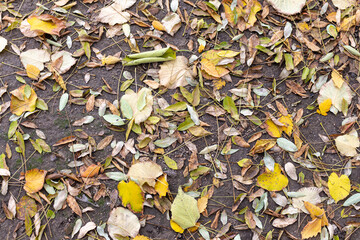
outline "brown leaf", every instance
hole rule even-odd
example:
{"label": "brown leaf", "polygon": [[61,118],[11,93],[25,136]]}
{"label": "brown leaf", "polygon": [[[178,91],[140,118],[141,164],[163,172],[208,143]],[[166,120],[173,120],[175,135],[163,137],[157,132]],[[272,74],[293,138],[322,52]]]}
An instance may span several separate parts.
{"label": "brown leaf", "polygon": [[96,149],[98,150],[102,150],[108,146],[111,142],[113,139],[113,135],[110,135],[106,137],[99,142]]}
{"label": "brown leaf", "polygon": [[58,146],[70,143],[75,141],[76,139],[76,137],[72,135],[72,136],[65,137],[56,142],[53,146]]}
{"label": "brown leaf", "polygon": [[80,208],[74,197],[70,195],[68,195],[67,198],[67,203],[68,205],[73,211],[74,212],[79,216],[82,217],[82,213]]}
{"label": "brown leaf", "polygon": [[93,110],[95,105],[95,95],[91,95],[88,99],[86,105],[86,111],[89,112]]}

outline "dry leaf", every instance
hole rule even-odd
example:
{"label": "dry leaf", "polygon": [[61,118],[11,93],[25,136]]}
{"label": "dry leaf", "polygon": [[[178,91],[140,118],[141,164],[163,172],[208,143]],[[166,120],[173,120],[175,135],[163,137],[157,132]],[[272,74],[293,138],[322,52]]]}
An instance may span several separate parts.
{"label": "dry leaf", "polygon": [[274,170],[272,173],[269,169],[265,168],[265,173],[261,174],[257,179],[257,184],[261,187],[269,191],[279,191],[286,187],[288,184],[288,178],[284,175],[281,174],[281,172],[280,165],[276,162],[274,166]]}
{"label": "dry leaf", "polygon": [[25,174],[25,181],[24,190],[28,193],[30,194],[35,193],[39,191],[43,188],[46,172],[46,171],[35,168],[35,169],[28,170]]}
{"label": "dry leaf", "polygon": [[110,213],[110,216],[107,222],[108,227],[108,231],[113,240],[118,238],[115,236],[120,236],[125,237],[129,236],[133,238],[137,235],[138,235],[140,228],[140,224],[139,220],[135,214],[134,214],[130,211],[126,209],[121,207],[119,207],[112,209]]}
{"label": "dry leaf", "polygon": [[[11,100],[10,109],[12,113],[19,116],[23,113],[27,111],[31,112],[35,110],[36,106],[37,96],[34,90],[27,85],[23,85],[17,89],[11,92],[12,96],[11,95]],[[28,86],[28,89],[30,89],[30,97],[26,98],[26,86]]]}
{"label": "dry leaf", "polygon": [[331,196],[335,201],[336,203],[341,200],[346,198],[349,194],[351,189],[350,179],[345,175],[341,175],[339,178],[337,174],[333,172],[333,173],[329,176],[328,183],[329,192]]}
{"label": "dry leaf", "polygon": [[131,209],[135,212],[141,212],[143,208],[144,198],[143,193],[140,187],[133,181],[129,181],[127,184],[125,181],[121,181],[118,185],[117,188],[120,196],[122,200],[122,204],[125,208],[129,203]]}
{"label": "dry leaf", "polygon": [[165,87],[170,89],[174,89],[181,86],[185,86],[189,83],[186,79],[192,80],[194,76],[192,70],[188,66],[188,60],[186,57],[182,56],[178,56],[175,60],[169,61],[162,64],[160,68],[159,74],[160,84]]}

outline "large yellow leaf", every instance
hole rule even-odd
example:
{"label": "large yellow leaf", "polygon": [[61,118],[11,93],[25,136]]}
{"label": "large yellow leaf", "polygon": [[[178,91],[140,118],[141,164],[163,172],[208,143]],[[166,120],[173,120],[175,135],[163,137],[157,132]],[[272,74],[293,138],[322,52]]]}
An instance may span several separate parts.
{"label": "large yellow leaf", "polygon": [[166,196],[168,189],[169,184],[168,184],[167,180],[167,176],[165,174],[161,176],[157,179],[155,186],[155,189],[157,193],[158,193],[160,197]]}
{"label": "large yellow leaf", "polygon": [[341,200],[345,198],[349,195],[351,187],[350,180],[347,175],[342,175],[341,174],[340,179],[337,174],[333,172],[330,176],[328,180],[328,184],[329,192],[332,197],[335,201],[336,203]]}
{"label": "large yellow leaf", "polygon": [[328,225],[328,221],[326,217],[324,209],[322,209],[310,203],[311,202],[304,201],[304,205],[309,212],[312,219],[304,228],[301,233],[302,235],[302,239],[305,239],[316,236],[317,234],[321,232],[321,227],[326,226]]}
{"label": "large yellow leaf", "polygon": [[[210,50],[204,53],[203,53],[201,62],[202,68],[202,70],[206,72],[209,75],[215,78],[219,78],[229,73],[230,72],[228,69],[230,66],[233,61],[232,59],[240,53],[238,52],[237,52],[229,50]],[[225,65],[223,64],[219,65],[220,60],[227,60]]]}
{"label": "large yellow leaf", "polygon": [[288,178],[284,175],[281,174],[280,164],[275,163],[274,170],[273,172],[266,168],[265,172],[258,177],[257,179],[257,183],[260,187],[265,189],[269,191],[279,191],[286,187],[288,184]]}
{"label": "large yellow leaf", "polygon": [[30,90],[30,94],[29,98],[26,97],[25,90],[25,84],[17,89],[11,92],[12,94],[11,100],[10,109],[12,113],[19,116],[20,115],[24,112],[27,111],[31,112],[35,110],[36,106],[36,104],[37,96],[35,92],[31,87]]}
{"label": "large yellow leaf", "polygon": [[320,115],[326,116],[328,111],[329,111],[332,105],[332,100],[329,98],[325,100],[319,104],[319,110],[318,108],[317,113],[322,114]]}
{"label": "large yellow leaf", "polygon": [[30,194],[35,193],[39,191],[43,188],[46,171],[37,169],[36,168],[34,169],[28,170],[25,174],[25,180],[26,182],[24,186],[25,191]]}
{"label": "large yellow leaf", "polygon": [[144,199],[142,190],[141,189],[134,181],[129,181],[127,184],[125,181],[121,181],[118,185],[117,187],[119,192],[119,196],[120,196],[122,200],[122,204],[125,208],[129,203],[131,208],[134,212],[141,212],[143,208]]}
{"label": "large yellow leaf", "polygon": [[28,17],[27,21],[30,25],[30,30],[36,32],[40,35],[45,33],[49,34],[53,34],[59,36],[60,36],[60,32],[61,30],[66,28],[66,21],[57,18],[51,15],[47,14],[37,16],[35,15]]}

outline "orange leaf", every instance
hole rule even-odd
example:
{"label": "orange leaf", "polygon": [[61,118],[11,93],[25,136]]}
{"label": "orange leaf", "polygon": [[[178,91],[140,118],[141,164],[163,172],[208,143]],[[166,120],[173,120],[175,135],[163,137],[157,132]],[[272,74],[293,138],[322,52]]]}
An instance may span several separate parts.
{"label": "orange leaf", "polygon": [[35,193],[39,191],[43,188],[46,171],[35,168],[35,169],[28,170],[25,174],[25,180],[26,182],[24,186],[25,191],[30,194]]}
{"label": "orange leaf", "polygon": [[160,22],[156,20],[152,22],[152,26],[157,30],[161,31],[165,31],[165,29],[164,25]]}
{"label": "orange leaf", "polygon": [[326,116],[328,111],[329,111],[332,105],[332,101],[331,98],[329,98],[323,101],[323,102],[319,104],[319,110],[318,108],[317,113],[322,114],[320,115]]}
{"label": "orange leaf", "polygon": [[94,176],[98,175],[99,171],[101,167],[99,165],[93,164],[89,166],[86,170],[81,173],[81,177],[88,178],[94,177]]}

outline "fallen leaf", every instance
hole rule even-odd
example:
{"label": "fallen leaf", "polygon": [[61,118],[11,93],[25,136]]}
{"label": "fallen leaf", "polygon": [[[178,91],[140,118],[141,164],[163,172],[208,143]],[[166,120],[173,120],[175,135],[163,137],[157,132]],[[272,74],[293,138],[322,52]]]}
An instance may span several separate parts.
{"label": "fallen leaf", "polygon": [[138,181],[140,186],[141,186],[146,183],[151,187],[155,187],[156,181],[157,178],[163,174],[163,172],[160,165],[159,165],[154,162],[150,161],[145,161],[147,162],[141,162],[133,164],[130,168],[128,172],[128,176],[134,181]]}
{"label": "fallen leaf", "polygon": [[197,201],[192,197],[184,193],[180,186],[178,189],[178,193],[174,200],[173,204],[171,206],[172,220],[179,225],[182,229],[186,229],[195,226],[197,221],[200,217],[199,209],[198,209],[197,205]]}
{"label": "fallen leaf", "polygon": [[324,116],[327,116],[327,113],[330,109],[332,105],[332,100],[329,98],[325,100],[319,104],[319,109],[317,110],[317,114],[318,113]]}
{"label": "fallen leaf", "polygon": [[360,144],[357,132],[358,131],[354,130],[348,134],[342,135],[335,138],[335,143],[336,147],[341,154],[345,156],[352,157],[356,155],[357,153],[356,148],[360,146]]}
{"label": "fallen leaf", "polygon": [[333,107],[329,110],[335,114],[339,111],[341,111],[345,114],[342,108],[343,102],[344,100],[346,104],[350,105],[352,99],[354,95],[354,94],[346,82],[343,83],[341,88],[337,88],[334,83],[333,81],[329,81],[321,87],[319,92],[319,96],[317,100],[320,105],[323,102],[327,99],[331,99]]}
{"label": "fallen leaf", "polygon": [[70,195],[68,195],[67,198],[67,203],[68,205],[73,211],[75,213],[79,216],[82,217],[82,213],[80,208],[74,197]]}
{"label": "fallen leaf", "polygon": [[99,14],[98,19],[100,22],[107,23],[111,26],[115,25],[116,24],[123,24],[129,21],[130,19],[130,14],[127,12],[123,10],[125,10],[133,5],[136,1],[137,0],[128,0],[124,1],[116,1],[112,4],[108,6],[101,9]]}
{"label": "fallen leaf", "polygon": [[281,172],[280,165],[276,162],[274,166],[274,170],[272,173],[269,169],[265,168],[265,172],[258,177],[257,180],[257,184],[261,187],[269,191],[280,191],[288,185],[288,178],[284,175],[281,174]]}
{"label": "fallen leaf", "polygon": [[50,55],[47,50],[41,49],[30,49],[30,50],[22,52],[20,55],[20,59],[24,67],[26,68],[28,64],[30,64],[34,66],[40,70],[41,72],[44,68],[44,63],[49,62],[50,60]]}
{"label": "fallen leaf", "polygon": [[344,80],[340,73],[335,69],[334,68],[331,74],[331,78],[334,83],[334,84],[337,88],[341,88],[344,82]]}
{"label": "fallen leaf", "polygon": [[140,228],[140,224],[139,220],[135,214],[134,214],[130,211],[122,207],[118,207],[111,210],[109,218],[107,222],[108,226],[108,231],[112,239],[118,239],[117,236],[126,237],[130,237],[134,238],[138,235]]}
{"label": "fallen leaf", "polygon": [[291,15],[295,14],[300,13],[306,2],[306,0],[266,0],[279,12],[287,15]]}
{"label": "fallen leaf", "polygon": [[7,41],[8,43],[7,39],[1,36],[0,37],[0,52],[2,52],[5,48],[7,45]]}
{"label": "fallen leaf", "polygon": [[29,63],[26,67],[27,76],[32,79],[35,80],[37,80],[40,74],[40,70],[35,66],[30,64]]}
{"label": "fallen leaf", "polygon": [[[235,51],[227,50],[210,50],[208,51],[203,53],[201,62],[202,68],[203,72],[204,71],[211,76],[215,78],[219,78],[224,76],[230,72],[228,68],[225,67],[234,61],[234,57],[238,55],[240,53]],[[228,64],[224,65],[218,65],[220,61],[224,61],[224,59],[226,60],[230,60]]]}
{"label": "fallen leaf", "polygon": [[143,208],[144,198],[143,193],[140,187],[133,181],[129,181],[127,184],[125,181],[121,181],[118,185],[117,188],[120,196],[122,200],[122,205],[125,207],[129,204],[131,208],[134,212],[141,212]]}
{"label": "fallen leaf", "polygon": [[41,35],[45,33],[60,36],[60,31],[66,28],[66,21],[60,19],[48,14],[43,14],[38,16],[36,15],[32,15],[27,18],[27,21],[30,25],[30,29],[31,31],[35,31],[38,35]]}
{"label": "fallen leaf", "polygon": [[96,228],[96,224],[93,222],[89,222],[87,223],[82,227],[80,229],[78,237],[80,239],[84,237],[88,232]]}
{"label": "fallen leaf", "polygon": [[180,29],[181,25],[181,20],[178,14],[174,13],[170,13],[162,19],[161,24],[164,26],[165,30],[169,35],[174,36],[175,33]]}
{"label": "fallen leaf", "polygon": [[[11,97],[10,109],[12,113],[18,116],[27,111],[32,112],[36,109],[36,106],[37,96],[34,90],[27,85],[23,85],[17,89],[11,92],[12,96]],[[26,88],[30,90],[30,96],[26,98]]]}
{"label": "fallen leaf", "polygon": [[161,65],[160,67],[159,74],[160,84],[165,87],[169,89],[174,89],[181,86],[186,86],[188,83],[187,79],[192,80],[194,76],[192,70],[188,66],[188,60],[186,57],[182,56],[178,56],[175,60],[166,62]]}
{"label": "fallen leaf", "polygon": [[35,215],[37,211],[37,207],[36,203],[34,199],[29,197],[30,196],[23,196],[20,200],[16,205],[16,209],[17,217],[21,220],[25,220],[25,216],[27,215],[31,217],[35,216]]}
{"label": "fallen leaf", "polygon": [[312,219],[304,228],[301,233],[303,239],[305,239],[316,236],[317,234],[321,232],[321,227],[326,226],[328,225],[328,221],[326,217],[325,212],[324,210],[310,203],[305,201],[304,204],[310,215]]}
{"label": "fallen leaf", "polygon": [[88,178],[94,177],[97,176],[101,168],[101,166],[99,165],[93,164],[89,166],[85,169],[85,170],[81,172],[81,177]]}
{"label": "fallen leaf", "polygon": [[339,178],[337,174],[333,172],[333,173],[329,176],[328,183],[329,192],[331,196],[335,201],[336,203],[341,200],[345,198],[349,195],[351,188],[350,179],[345,175],[341,175]]}
{"label": "fallen leaf", "polygon": [[169,189],[169,185],[167,181],[167,175],[165,174],[161,176],[157,179],[155,186],[155,190],[159,195],[161,197],[167,196],[166,195]]}
{"label": "fallen leaf", "polygon": [[336,8],[338,8],[342,10],[347,8],[353,5],[354,6],[356,6],[356,0],[332,0],[332,2]]}
{"label": "fallen leaf", "polygon": [[276,218],[272,223],[273,226],[277,228],[284,228],[291,225],[297,221],[297,219],[295,218]]}
{"label": "fallen leaf", "polygon": [[138,92],[136,93],[130,89],[125,92],[125,95],[122,96],[120,101],[121,105],[121,110],[124,116],[128,119],[134,119],[135,123],[135,124],[139,124],[143,122],[151,115],[153,108],[153,97],[151,93],[151,90],[147,88],[143,88]]}
{"label": "fallen leaf", "polygon": [[25,174],[25,181],[24,190],[28,193],[30,194],[35,193],[41,190],[43,187],[46,174],[46,171],[35,168],[35,169],[28,170]]}

